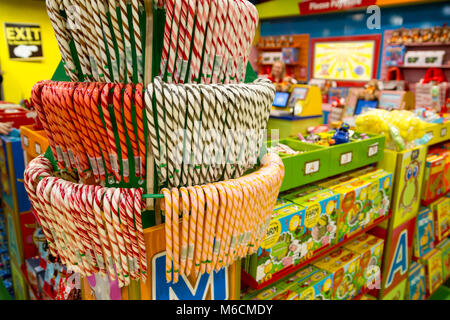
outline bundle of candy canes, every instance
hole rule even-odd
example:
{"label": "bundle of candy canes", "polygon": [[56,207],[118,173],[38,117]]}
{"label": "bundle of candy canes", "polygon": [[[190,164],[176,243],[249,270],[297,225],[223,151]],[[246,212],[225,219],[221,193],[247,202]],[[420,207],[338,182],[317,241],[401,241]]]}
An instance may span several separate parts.
{"label": "bundle of candy canes", "polygon": [[165,8],[166,14],[161,64],[159,75],[169,82],[182,83],[186,82],[217,83],[236,83],[244,81],[249,56],[259,17],[256,7],[247,0],[159,0],[158,5]]}
{"label": "bundle of candy canes", "polygon": [[53,155],[57,162],[59,169],[71,171],[76,170],[81,177],[93,174],[96,182],[105,181],[107,177],[110,182],[129,182],[130,166],[134,163],[134,173],[142,183],[145,178],[145,163],[146,151],[143,121],[144,114],[143,85],[124,84],[60,82],[42,81],[33,86],[31,98],[47,136]]}
{"label": "bundle of candy canes", "polygon": [[146,14],[143,0],[46,0],[47,12],[53,27],[56,38],[64,64],[65,71],[72,81],[86,81],[134,83],[143,82],[144,76],[144,56],[146,24]]}
{"label": "bundle of candy canes", "polygon": [[[159,8],[165,10],[165,22],[161,56],[160,75],[169,82],[235,83],[244,81],[249,54],[258,23],[258,14],[256,8],[247,0],[150,0],[150,6],[154,3]],[[144,0],[46,0],[47,9],[56,37],[66,72],[73,81],[85,81],[134,83],[143,82],[144,74],[147,25],[147,16]],[[154,34],[152,38],[159,39]]]}
{"label": "bundle of candy canes", "polygon": [[[161,207],[165,214],[166,256],[166,281],[176,283],[181,275],[197,275],[218,270],[231,264],[237,259],[255,253],[265,235],[284,175],[284,168],[283,163],[278,155],[269,152],[262,159],[262,167],[254,173],[232,180],[192,187],[182,188],[163,189],[164,199]],[[181,214],[182,222],[178,221]]]}
{"label": "bundle of candy canes", "polygon": [[153,155],[161,184],[166,182],[169,187],[187,186],[224,180],[242,176],[246,170],[255,167],[259,156],[275,91],[273,84],[268,79],[258,79],[252,83],[202,85],[204,84],[168,84],[156,77],[153,83],[148,86],[144,95],[147,114],[150,151]]}
{"label": "bundle of candy canes", "polygon": [[118,279],[120,287],[128,285],[130,280],[141,279],[145,281],[147,277],[147,260],[143,232],[141,213],[143,205],[142,200],[143,189],[104,188],[99,186],[77,184],[52,176],[52,165],[45,157],[39,156],[28,164],[24,174],[25,187],[29,197],[36,216],[49,245],[50,254],[60,258],[70,271],[78,272],[85,277],[94,273],[98,273],[109,276],[112,280]]}

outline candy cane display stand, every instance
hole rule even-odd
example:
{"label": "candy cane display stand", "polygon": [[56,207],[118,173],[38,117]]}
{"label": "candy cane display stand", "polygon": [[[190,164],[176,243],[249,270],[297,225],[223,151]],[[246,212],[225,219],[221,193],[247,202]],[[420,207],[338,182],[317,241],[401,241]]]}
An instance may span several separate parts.
{"label": "candy cane display stand", "polygon": [[[61,52],[63,69],[72,82],[42,81],[33,86],[32,101],[49,141],[47,153],[30,162],[25,171],[26,189],[52,254],[60,259],[70,271],[81,275],[83,299],[238,299],[240,288],[240,259],[255,252],[263,238],[284,176],[284,166],[278,155],[260,152],[275,90],[270,81],[257,78],[247,65],[251,46],[258,22],[258,13],[251,2],[223,0],[70,1],[46,0],[47,8]],[[74,18],[71,11],[76,6],[81,14]],[[94,31],[89,38],[87,30]]]}

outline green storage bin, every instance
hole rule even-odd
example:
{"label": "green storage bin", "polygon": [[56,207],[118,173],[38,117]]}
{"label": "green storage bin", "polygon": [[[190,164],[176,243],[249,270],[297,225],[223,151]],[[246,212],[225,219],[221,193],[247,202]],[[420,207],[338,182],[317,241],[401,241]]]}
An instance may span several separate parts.
{"label": "green storage bin", "polygon": [[285,174],[281,188],[281,192],[323,179],[329,176],[329,148],[325,148],[320,146],[304,143],[290,139],[284,139],[277,141],[267,142],[267,146],[277,143],[284,144],[297,151],[303,151],[303,153],[296,155],[280,155],[285,166]]}

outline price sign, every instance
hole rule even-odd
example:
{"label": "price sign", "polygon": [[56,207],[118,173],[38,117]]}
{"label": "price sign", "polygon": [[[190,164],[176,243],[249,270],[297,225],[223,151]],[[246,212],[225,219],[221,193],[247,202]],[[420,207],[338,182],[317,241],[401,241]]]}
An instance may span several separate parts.
{"label": "price sign", "polygon": [[345,165],[351,163],[353,158],[353,152],[349,152],[341,154],[340,159],[340,165]]}
{"label": "price sign", "polygon": [[23,135],[23,143],[25,147],[28,147],[29,145],[29,140],[27,136]]}
{"label": "price sign", "polygon": [[447,128],[445,127],[441,129],[441,131],[440,136],[443,137],[447,135]]}
{"label": "price sign", "polygon": [[316,160],[314,161],[313,161],[305,163],[305,170],[304,170],[306,175],[310,175],[315,173],[319,171],[320,167],[320,160]]}
{"label": "price sign", "polygon": [[40,144],[36,143],[35,144],[35,149],[36,153],[40,155],[41,153],[41,148]]}
{"label": "price sign", "polygon": [[368,149],[368,157],[370,157],[374,156],[378,154],[379,146],[379,145],[377,142],[376,144],[370,145]]}

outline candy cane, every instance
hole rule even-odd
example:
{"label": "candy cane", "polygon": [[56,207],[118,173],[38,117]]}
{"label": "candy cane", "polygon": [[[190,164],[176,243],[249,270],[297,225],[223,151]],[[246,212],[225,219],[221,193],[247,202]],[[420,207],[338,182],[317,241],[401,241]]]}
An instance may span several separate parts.
{"label": "candy cane", "polygon": [[56,38],[60,53],[64,61],[64,67],[67,75],[70,77],[71,81],[78,81],[77,70],[70,51],[69,42],[68,36],[64,26],[61,17],[58,13],[59,9],[57,4],[55,0],[46,0],[47,12],[51,22]]}
{"label": "candy cane", "polygon": [[162,51],[162,55],[161,62],[160,71],[159,75],[164,78],[168,62],[169,54],[171,47],[171,31],[173,23],[173,16],[174,4],[173,0],[166,0],[165,2],[166,16],[164,34],[164,41]]}
{"label": "candy cane", "polygon": [[202,243],[202,250],[200,271],[201,275],[205,273],[208,260],[209,251],[212,246],[211,240],[213,227],[212,223],[213,207],[213,198],[212,193],[210,189],[210,185],[202,185],[202,189],[204,193],[206,206],[206,210],[203,227],[204,227],[204,231]]}
{"label": "candy cane", "polygon": [[133,97],[134,99],[133,101],[135,105],[136,109],[136,122],[137,126],[136,127],[137,131],[136,134],[138,143],[139,155],[138,159],[139,163],[138,166],[140,174],[142,180],[146,180],[146,174],[144,162],[146,158],[146,148],[144,126],[144,100],[143,96],[144,94],[143,90],[143,85],[140,83],[135,86],[135,93]]}
{"label": "candy cane", "polygon": [[137,279],[138,275],[135,264],[133,259],[134,257],[134,253],[127,221],[128,220],[127,215],[126,196],[127,198],[128,193],[126,189],[121,189],[117,188],[113,197],[117,197],[116,193],[119,192],[119,210],[118,210],[120,221],[120,226],[121,232],[123,236],[125,246],[127,254],[126,258],[128,262],[131,279]]}
{"label": "candy cane", "polygon": [[177,188],[172,188],[171,192],[172,202],[172,219],[173,221],[172,225],[173,247],[173,283],[177,283],[179,278],[180,248],[179,220],[179,192]]}
{"label": "candy cane", "polygon": [[103,212],[104,212],[103,216],[105,220],[105,224],[112,250],[113,257],[118,280],[119,284],[119,288],[125,285],[125,279],[124,274],[122,268],[120,251],[116,233],[114,229],[112,219],[111,212],[111,208],[112,196],[114,192],[113,188],[108,188],[104,194],[103,203]]}
{"label": "candy cane", "polygon": [[[160,178],[160,182],[162,182],[162,177],[160,156],[160,150],[159,141],[157,133],[156,126],[155,115],[153,107],[153,85],[149,84],[149,85],[145,91],[145,108],[147,117],[148,125],[148,137],[150,141],[151,146],[150,151],[154,157],[156,165],[157,172],[161,174],[157,174]],[[139,139],[139,148],[141,148],[141,142]]]}
{"label": "candy cane", "polygon": [[98,187],[94,187],[90,186],[87,193],[87,203],[91,205],[95,216],[95,219],[100,237],[105,258],[105,263],[111,280],[114,281],[116,278],[116,273],[114,269],[114,264],[113,255],[111,251],[112,244],[110,244],[110,240],[108,236],[107,229],[108,229],[106,221],[105,222],[103,217],[107,215],[102,213],[102,203],[104,202],[103,198],[105,193],[105,189]]}
{"label": "candy cane", "polygon": [[[188,0],[182,0],[181,6],[180,19],[180,28],[179,47],[181,51],[181,58],[179,55],[179,60],[177,70],[177,83],[184,83],[186,76],[189,52],[192,28],[189,32],[186,28],[189,28],[188,9],[189,5],[188,4]],[[189,40],[189,44],[185,43]]]}
{"label": "candy cane", "polygon": [[219,207],[219,193],[217,189],[215,184],[210,184],[210,188],[212,195],[212,211],[211,224],[212,228],[209,240],[209,249],[207,263],[207,270],[206,268],[207,273],[211,273],[214,267],[213,262],[213,252],[214,236],[216,235],[215,231],[216,229],[215,227],[218,221]]}
{"label": "candy cane", "polygon": [[130,236],[131,246],[133,254],[133,268],[135,272],[135,276],[134,279],[137,279],[139,275],[143,269],[140,262],[141,258],[140,247],[138,243],[137,233],[136,233],[134,217],[134,205],[135,193],[134,189],[123,189],[123,195],[125,198],[127,221],[126,219],[128,231]]}
{"label": "candy cane", "polygon": [[[110,75],[112,81],[113,79],[115,83],[119,83],[119,64],[118,66],[119,61],[117,60],[116,55],[114,44],[113,36],[111,33],[107,16],[107,8],[106,8],[103,0],[97,0],[98,10],[100,17],[104,39],[105,37],[111,63]],[[91,0],[94,1],[96,0]]]}
{"label": "candy cane", "polygon": [[57,159],[57,153],[55,147],[55,142],[47,120],[45,112],[44,113],[41,97],[43,86],[48,81],[40,81],[34,85],[31,91],[31,100],[37,112],[40,121],[46,134],[47,138],[49,142],[50,148],[55,159]]}
{"label": "candy cane", "polygon": [[224,29],[224,38],[223,42],[224,46],[224,59],[222,65],[221,72],[221,76],[220,80],[224,83],[229,83],[230,81],[229,71],[229,67],[231,67],[233,54],[232,49],[234,39],[231,34],[232,30],[231,30],[233,22],[233,15],[232,0],[224,0],[224,6],[226,9],[226,13],[224,16],[225,20],[224,21],[225,28]]}
{"label": "candy cane", "polygon": [[187,189],[189,194],[191,213],[189,224],[189,231],[188,248],[187,263],[185,273],[187,275],[191,275],[192,267],[196,245],[196,239],[197,229],[196,231],[197,223],[198,199],[196,191],[194,187],[189,186]]}
{"label": "candy cane", "polygon": [[[140,170],[139,151],[137,142],[136,137],[134,134],[134,129],[132,121],[132,117],[131,100],[133,92],[133,84],[127,84],[124,89],[123,98],[125,125],[124,128],[128,133],[128,137],[130,141],[134,158],[135,166],[135,176],[138,177],[140,176]],[[136,112],[137,115],[137,109]]]}
{"label": "candy cane", "polygon": [[116,179],[119,183],[121,180],[121,176],[119,170],[117,148],[116,142],[111,120],[109,109],[108,107],[110,102],[110,91],[114,85],[110,84],[106,84],[103,89],[101,93],[101,107],[108,139],[110,153],[109,156],[113,172]]}
{"label": "candy cane", "polygon": [[[103,224],[100,217],[96,217],[93,206],[94,204],[93,195],[94,187],[84,186],[80,185],[76,192],[76,199],[81,215],[84,220],[86,228],[89,232],[90,237],[93,243],[94,253],[95,259],[97,263],[99,270],[102,275],[106,275],[105,258],[104,260],[103,244],[99,235],[103,234],[102,233],[101,229],[104,229]],[[108,247],[105,250],[105,256],[107,255],[107,251]]]}
{"label": "candy cane", "polygon": [[[184,106],[186,101],[186,93],[181,86],[177,85],[170,85],[169,87],[172,93],[173,101],[175,106],[180,106],[180,108],[173,108],[174,114],[173,113],[174,121],[174,139],[175,149],[173,153],[175,170],[175,176],[174,183],[175,185],[186,184],[187,182],[187,172],[181,174],[183,162],[184,142],[185,130],[181,130],[185,127],[185,110]],[[183,176],[185,177],[183,180]]]}
{"label": "candy cane", "polygon": [[190,205],[189,192],[186,188],[182,187],[180,190],[182,205],[183,219],[182,223],[181,240],[180,263],[180,276],[183,276],[185,273],[186,264],[188,252],[189,232],[189,219]]}
{"label": "candy cane", "polygon": [[203,75],[202,78],[202,82],[209,84],[211,80],[212,74],[213,59],[212,58],[215,52],[216,40],[217,36],[214,32],[215,22],[216,22],[217,6],[215,0],[209,0],[209,12],[207,12],[208,16],[207,20],[208,22],[208,27],[206,31],[205,48],[203,66],[202,71]]}
{"label": "candy cane", "polygon": [[167,189],[162,189],[161,192],[163,193],[164,197],[165,224],[166,248],[166,279],[167,283],[172,282],[172,273],[173,247],[172,224],[172,207],[171,192]]}
{"label": "candy cane", "polygon": [[197,196],[198,200],[198,204],[197,211],[198,209],[197,223],[196,232],[197,234],[196,239],[195,262],[194,268],[196,277],[198,276],[201,267],[203,247],[204,243],[203,242],[203,228],[205,225],[205,218],[204,220],[205,212],[205,197],[203,189],[199,186],[194,186]]}
{"label": "candy cane", "polygon": [[167,166],[168,159],[167,158],[167,152],[166,141],[167,133],[165,117],[165,108],[162,83],[159,77],[154,78],[154,95],[156,99],[156,105],[157,117],[156,117],[158,125],[159,138],[161,142],[159,145],[160,149],[159,154],[160,155],[159,162],[160,162],[159,167],[161,174],[161,180],[166,181],[168,177]]}
{"label": "candy cane", "polygon": [[219,200],[219,209],[215,231],[215,239],[213,253],[212,266],[213,270],[219,271],[220,267],[219,259],[220,257],[220,251],[224,243],[224,226],[225,218],[227,203],[227,197],[226,192],[224,188],[224,184],[219,182],[219,183],[214,184],[218,192]]}
{"label": "candy cane", "polygon": [[122,37],[118,20],[117,6],[117,2],[114,0],[107,0],[111,20],[112,24],[113,33],[115,38],[118,49],[119,55],[119,82],[125,82],[126,58],[126,54],[123,41],[122,42]]}
{"label": "candy cane", "polygon": [[62,5],[68,17],[73,17],[74,14],[77,19],[75,21],[69,20],[68,27],[71,33],[76,49],[79,59],[84,78],[88,77],[91,78],[92,76],[90,62],[89,62],[87,49],[85,46],[85,42],[84,38],[79,31],[81,23],[80,18],[81,13],[77,11],[76,13],[70,11],[79,9],[80,7],[76,5],[75,6],[68,0],[62,0]]}
{"label": "candy cane", "polygon": [[215,44],[214,59],[213,64],[212,79],[211,79],[213,83],[217,83],[220,78],[220,72],[222,65],[224,56],[223,52],[224,48],[224,35],[225,23],[224,23],[228,8],[224,6],[228,4],[221,0],[214,0],[217,2],[216,7],[217,7],[217,11],[214,28]]}
{"label": "candy cane", "polygon": [[187,99],[186,110],[187,116],[186,114],[185,137],[185,155],[183,158],[184,168],[184,172],[188,173],[187,178],[187,184],[191,186],[194,182],[194,169],[191,158],[194,151],[193,145],[194,145],[193,135],[194,133],[194,119],[196,111],[198,102],[194,96],[194,91],[192,85],[186,85],[186,95]]}
{"label": "candy cane", "polygon": [[133,32],[135,43],[136,50],[137,72],[138,77],[137,80],[139,83],[143,83],[143,72],[144,66],[142,44],[142,39],[145,36],[141,34],[139,26],[140,25],[139,16],[139,0],[131,0],[131,9],[133,28]]}
{"label": "candy cane", "polygon": [[174,10],[172,27],[171,34],[171,49],[169,53],[169,61],[168,65],[169,75],[167,79],[167,83],[172,83],[172,81],[178,82],[177,79],[176,70],[178,66],[178,62],[181,57],[181,38],[185,36],[181,32],[182,30],[180,17],[181,17],[181,0],[174,0]]}
{"label": "candy cane", "polygon": [[191,89],[191,93],[193,94],[194,98],[193,104],[194,108],[194,121],[192,129],[193,131],[192,137],[193,143],[194,166],[195,169],[194,174],[194,183],[197,184],[201,183],[202,172],[201,171],[202,160],[203,144],[202,138],[203,136],[203,132],[201,122],[201,115],[202,111],[201,106],[201,94],[199,88],[195,85],[189,85],[188,89]]}
{"label": "candy cane", "polygon": [[147,262],[145,242],[143,233],[142,216],[141,217],[142,211],[142,200],[143,190],[144,189],[140,188],[135,191],[134,204],[135,218],[137,238],[139,246],[140,252],[141,275],[141,279],[145,282],[147,278]]}
{"label": "candy cane", "polygon": [[231,181],[231,186],[232,194],[233,198],[234,208],[230,222],[231,234],[231,238],[230,245],[228,253],[227,263],[225,264],[229,265],[233,262],[236,254],[236,250],[238,238],[239,228],[240,222],[242,223],[241,219],[242,207],[242,194],[239,186],[235,181]]}
{"label": "candy cane", "polygon": [[129,22],[128,21],[127,8],[127,4],[128,0],[116,0],[119,2],[119,6],[121,15],[122,25],[122,30],[123,30],[122,34],[124,46],[126,63],[127,76],[129,77],[125,78],[125,82],[133,82],[133,68],[132,53],[132,49],[130,39],[131,39]]}
{"label": "candy cane", "polygon": [[113,225],[114,230],[117,241],[117,246],[118,246],[121,265],[121,268],[123,272],[124,281],[124,285],[127,286],[130,284],[130,278],[128,266],[128,256],[124,238],[122,232],[122,230],[119,218],[119,210],[121,189],[116,189],[111,191],[106,195],[111,196],[111,213]]}
{"label": "candy cane", "polygon": [[[184,52],[186,53],[185,59],[185,63],[186,67],[184,69],[184,73],[181,77],[184,82],[191,82],[192,78],[191,79],[192,68],[188,64],[188,58],[190,54],[193,33],[194,31],[194,20],[196,9],[196,0],[185,0],[187,8],[187,20],[185,40],[184,42],[185,44]],[[198,53],[193,52],[197,50],[194,45],[192,48],[194,58]]]}
{"label": "candy cane", "polygon": [[[111,82],[113,78],[113,73],[108,63],[108,58],[106,52],[106,47],[103,36],[103,31],[101,18],[101,14],[103,14],[99,12],[99,6],[98,2],[102,2],[97,0],[86,0],[86,6],[92,8],[87,12],[91,13],[92,23],[95,29],[97,36],[96,46],[99,48],[100,59],[99,62],[99,68],[101,71],[99,75],[99,79],[103,79],[107,82]],[[106,72],[107,68],[109,72]]]}

